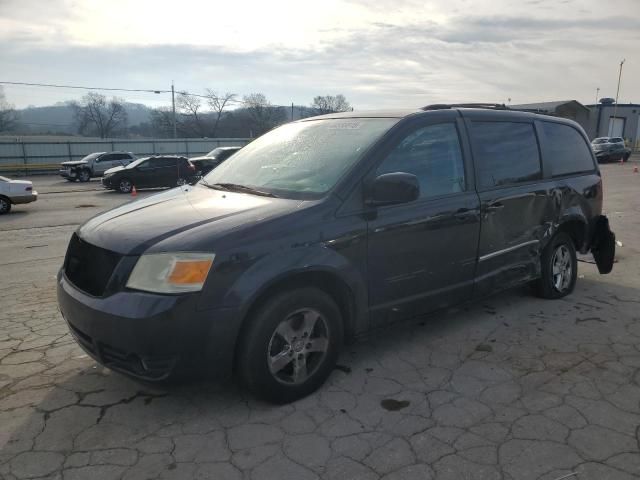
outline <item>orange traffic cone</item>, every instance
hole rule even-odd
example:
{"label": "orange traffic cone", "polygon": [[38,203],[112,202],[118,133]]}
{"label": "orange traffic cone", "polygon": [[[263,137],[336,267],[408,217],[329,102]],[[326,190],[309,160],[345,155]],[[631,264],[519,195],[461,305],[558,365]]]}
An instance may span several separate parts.
{"label": "orange traffic cone", "polygon": [[132,197],[136,197],[137,195],[137,191],[135,185],[132,188],[131,195]]}
{"label": "orange traffic cone", "polygon": [[638,173],[638,167],[636,166],[634,166],[633,171],[634,173]]}

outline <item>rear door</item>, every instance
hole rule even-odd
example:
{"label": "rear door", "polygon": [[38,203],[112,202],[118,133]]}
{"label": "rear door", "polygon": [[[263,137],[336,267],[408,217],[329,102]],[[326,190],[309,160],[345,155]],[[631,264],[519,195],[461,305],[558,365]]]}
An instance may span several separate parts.
{"label": "rear door", "polygon": [[548,227],[547,223],[553,216],[549,209],[549,193],[544,186],[540,150],[533,120],[528,116],[500,118],[499,113],[489,116],[480,114],[477,118],[467,118],[474,113],[465,113],[467,128],[470,134],[474,158],[476,178],[476,188],[480,197],[481,225],[474,295],[480,297],[538,275],[539,265],[540,240]]}
{"label": "rear door", "polygon": [[462,124],[457,118],[457,111],[447,111],[416,122],[399,135],[395,144],[370,174],[368,180],[385,173],[404,172],[416,175],[420,185],[420,198],[412,203],[377,207],[368,222],[368,252],[367,257],[371,319],[374,326],[418,314],[435,310],[470,298],[476,259],[479,230],[479,200],[473,188],[473,173],[469,174],[468,155],[460,136]]}

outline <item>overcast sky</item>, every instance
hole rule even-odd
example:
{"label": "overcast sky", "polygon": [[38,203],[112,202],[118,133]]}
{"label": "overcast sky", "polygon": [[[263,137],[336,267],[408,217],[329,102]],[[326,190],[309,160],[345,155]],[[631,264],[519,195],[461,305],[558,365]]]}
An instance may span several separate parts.
{"label": "overcast sky", "polygon": [[[567,99],[592,103],[600,86],[600,96],[615,96],[619,61],[625,57],[620,102],[640,102],[640,0],[429,0],[324,0],[320,1],[236,0],[231,1],[87,0],[0,0],[0,81],[10,81],[167,90],[174,79],[177,89],[203,94],[205,88],[241,94],[262,92],[275,104],[310,104],[314,95],[343,93],[357,109],[419,106],[439,102],[480,101],[521,103]],[[80,91],[45,88],[4,86],[7,99],[18,107],[49,104],[80,97]],[[129,101],[166,106],[171,96],[139,93],[118,94]]]}

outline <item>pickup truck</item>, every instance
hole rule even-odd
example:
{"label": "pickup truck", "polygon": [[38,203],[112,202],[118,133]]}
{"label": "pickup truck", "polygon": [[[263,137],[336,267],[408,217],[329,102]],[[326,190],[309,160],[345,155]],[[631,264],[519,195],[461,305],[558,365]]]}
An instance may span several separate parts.
{"label": "pickup truck", "polygon": [[137,159],[136,156],[129,152],[97,152],[88,155],[79,161],[70,161],[61,163],[60,175],[69,181],[74,181],[87,182],[93,177],[101,177],[105,171],[111,168],[119,166],[125,166]]}

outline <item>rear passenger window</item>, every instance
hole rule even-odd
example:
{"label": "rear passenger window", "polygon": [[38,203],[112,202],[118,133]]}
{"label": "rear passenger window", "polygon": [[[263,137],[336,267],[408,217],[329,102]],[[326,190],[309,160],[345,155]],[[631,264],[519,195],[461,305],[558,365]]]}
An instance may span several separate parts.
{"label": "rear passenger window", "polygon": [[471,132],[473,140],[474,154],[478,176],[478,188],[486,189],[536,180],[542,177],[539,151],[533,123],[503,122],[473,122]]}
{"label": "rear passenger window", "polygon": [[452,123],[446,123],[423,127],[411,132],[397,145],[377,168],[376,175],[395,172],[403,172],[415,175],[418,179],[420,187],[420,198],[434,197],[463,191],[465,187],[464,167],[456,125]]}
{"label": "rear passenger window", "polygon": [[594,170],[594,165],[590,148],[584,138],[577,130],[570,126],[549,122],[542,122],[542,127],[545,137],[545,155],[551,165],[552,172],[552,176],[558,176],[575,173],[588,172]]}

